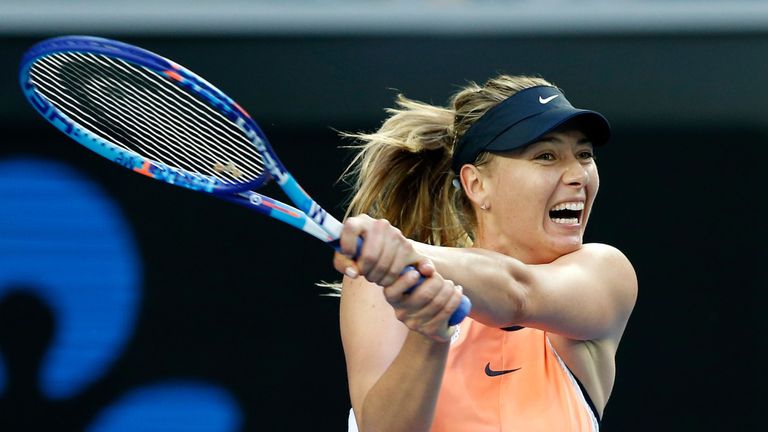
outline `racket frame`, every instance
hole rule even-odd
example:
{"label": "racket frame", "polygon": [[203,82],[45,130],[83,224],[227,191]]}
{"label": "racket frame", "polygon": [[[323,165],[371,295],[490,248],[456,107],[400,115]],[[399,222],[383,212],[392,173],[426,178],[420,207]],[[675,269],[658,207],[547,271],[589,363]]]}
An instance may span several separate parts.
{"label": "racket frame", "polygon": [[[245,206],[298,228],[325,242],[333,242],[340,234],[342,224],[323,209],[302,189],[280,161],[261,130],[246,111],[222,92],[199,76],[172,61],[144,49],[117,41],[90,36],[63,36],[42,41],[28,50],[22,58],[19,76],[22,91],[35,110],[63,133],[92,151],[128,169],[158,180],[193,190],[211,193],[229,201]],[[175,81],[181,86],[201,98],[239,127],[264,158],[265,173],[252,181],[236,185],[228,184],[212,176],[188,172],[144,157],[134,152],[120,147],[85,128],[57,108],[42,95],[32,81],[31,70],[33,63],[43,57],[59,53],[99,54],[122,60],[145,68],[158,75]],[[274,178],[297,208],[252,191],[266,184]]]}
{"label": "racket frame", "polygon": [[[300,229],[339,250],[339,239],[343,225],[309,196],[282,163],[257,124],[243,108],[203,78],[174,62],[149,51],[122,42],[91,36],[62,36],[41,41],[28,50],[22,58],[19,75],[22,91],[35,110],[57,128],[74,140],[103,157],[136,172],[161,181],[194,190],[209,193],[231,202],[239,204]],[[33,82],[30,71],[35,61],[46,56],[67,52],[99,54],[125,61],[145,68],[176,83],[201,98],[241,129],[262,157],[265,171],[262,175],[252,181],[235,185],[225,183],[214,177],[185,171],[142,156],[132,151],[121,148],[115,144],[91,132],[59,110],[40,93]],[[273,179],[296,207],[284,203],[253,191]],[[464,295],[461,304],[449,321],[450,326],[460,323],[471,309],[471,301]],[[358,239],[358,254],[361,249],[362,240]],[[423,275],[419,281],[412,289],[424,280]],[[404,272],[414,268],[408,265]]]}

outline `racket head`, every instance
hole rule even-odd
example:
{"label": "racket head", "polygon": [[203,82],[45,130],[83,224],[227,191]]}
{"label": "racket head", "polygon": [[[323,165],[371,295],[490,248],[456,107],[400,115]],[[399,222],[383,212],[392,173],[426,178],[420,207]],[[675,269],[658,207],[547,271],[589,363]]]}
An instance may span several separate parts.
{"label": "racket head", "polygon": [[[183,66],[147,50],[114,40],[90,36],[63,36],[42,41],[29,49],[22,58],[19,77],[23,93],[33,107],[52,124],[71,138],[107,159],[152,178],[199,191],[228,194],[259,188],[272,178],[271,172],[286,171],[272,150],[264,133],[246,111],[220,90]],[[266,168],[265,153],[270,160],[271,171]]]}

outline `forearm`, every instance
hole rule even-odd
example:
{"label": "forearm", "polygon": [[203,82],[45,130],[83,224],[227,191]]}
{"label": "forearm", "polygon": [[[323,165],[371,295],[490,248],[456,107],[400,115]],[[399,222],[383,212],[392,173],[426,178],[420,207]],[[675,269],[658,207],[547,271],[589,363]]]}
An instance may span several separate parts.
{"label": "forearm", "polygon": [[443,276],[464,287],[464,292],[472,301],[472,318],[489,326],[502,327],[516,325],[524,319],[526,295],[529,289],[530,277],[525,264],[513,258],[490,251],[480,249],[440,247],[413,242],[417,251],[428,257]]}
{"label": "forearm", "polygon": [[398,355],[390,366],[366,395],[358,421],[362,432],[373,431],[406,431],[410,432],[421,431],[429,431],[433,419],[439,391],[445,367],[449,344],[432,340],[414,331],[410,331]]}

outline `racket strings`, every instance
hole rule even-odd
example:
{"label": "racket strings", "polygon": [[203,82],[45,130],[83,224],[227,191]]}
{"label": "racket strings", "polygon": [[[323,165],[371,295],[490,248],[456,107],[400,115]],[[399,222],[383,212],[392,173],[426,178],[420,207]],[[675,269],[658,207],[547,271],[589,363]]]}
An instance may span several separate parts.
{"label": "racket strings", "polygon": [[[187,109],[182,105],[176,103],[172,103],[168,106],[170,117],[175,128],[179,128],[183,127],[183,115],[187,114],[193,116],[197,116],[198,120],[212,127],[209,111],[208,107],[195,99],[193,99],[203,110],[197,112],[193,112]],[[208,154],[213,157],[222,158],[226,157],[226,149],[223,149],[217,142],[217,137],[211,134],[208,129],[200,128],[192,122],[190,131],[196,138],[200,138],[205,143],[212,143],[212,148],[204,147],[204,151],[211,150]],[[148,81],[154,81],[158,84],[157,88],[165,93],[167,89],[162,87],[162,78],[153,73],[137,69]],[[236,132],[230,132],[229,138],[234,140],[241,139],[240,131],[238,128]],[[169,88],[180,94],[179,97],[184,97],[183,91],[174,85]],[[123,69],[121,65],[112,59],[106,58],[106,61],[112,63],[118,68]],[[141,105],[136,103],[137,108],[141,110]],[[171,101],[179,101],[171,96]],[[178,129],[172,128],[168,131],[174,131]],[[156,101],[160,103],[165,103],[161,100]],[[119,76],[116,81],[119,85]],[[180,151],[184,152],[183,146]],[[130,74],[130,70],[125,72]],[[260,156],[256,154],[260,161]],[[221,116],[218,112],[214,113]],[[150,97],[153,96],[150,92]]]}
{"label": "racket strings", "polygon": [[[129,145],[137,140],[131,137],[131,132],[120,125],[126,121],[123,117],[130,111],[126,110],[118,110],[117,114],[120,118],[105,114],[105,118],[95,118],[91,113],[95,110],[99,110],[103,113],[108,113],[104,103],[101,99],[90,96],[81,88],[70,89],[75,92],[74,98],[66,93],[67,88],[57,83],[51,83],[63,92],[61,102],[74,111],[67,113],[72,117],[71,113],[76,112],[83,116],[76,120],[115,143],[126,144],[122,146],[134,151],[145,157],[149,157],[155,160],[167,160],[168,156],[162,156],[150,147],[144,147],[144,152]],[[147,121],[156,125],[155,121],[142,114],[147,112],[139,107],[138,120]],[[155,139],[162,140],[167,136],[167,132],[161,129]],[[133,132],[143,139],[147,139],[146,134],[141,129]],[[82,86],[84,82],[75,75],[67,77],[72,81],[78,81]],[[163,144],[173,146],[173,142],[165,140]],[[86,111],[79,109],[81,105],[90,108]],[[68,74],[66,67],[62,69],[62,73]],[[118,97],[119,92],[113,94]],[[186,154],[182,148],[181,153]],[[119,97],[114,101],[120,101]],[[118,102],[114,106],[119,107]]]}
{"label": "racket strings", "polygon": [[[156,160],[159,160],[169,165],[174,165],[168,158],[176,157],[176,159],[172,159],[177,165],[189,170],[190,158],[194,158],[195,152],[188,152],[183,144],[188,140],[179,138],[178,135],[174,138],[168,137],[168,131],[178,131],[183,125],[178,123],[178,116],[174,115],[165,120],[170,120],[170,124],[158,125],[158,122],[154,121],[155,113],[148,113],[142,107],[147,105],[146,100],[140,100],[133,96],[136,92],[134,87],[138,84],[143,86],[145,82],[136,80],[135,74],[129,74],[122,76],[108,73],[100,76],[99,80],[112,78],[108,84],[114,85],[118,85],[117,89],[113,88],[110,94],[116,101],[128,102],[129,106],[120,106],[120,104],[116,104],[118,108],[118,117],[122,113],[133,111],[138,116],[135,118],[147,121],[153,124],[159,133],[155,137],[163,146],[154,148],[158,152],[153,152],[153,146],[145,146],[146,154],[142,156],[149,156]],[[227,160],[218,149],[220,148],[212,135],[193,126],[188,132],[192,132],[193,137],[199,140],[190,142],[193,144],[200,142],[201,134],[194,131],[202,132],[202,135],[206,135],[207,141],[203,141],[204,146],[194,150],[206,153],[209,157],[213,157],[218,161]],[[97,96],[103,92],[97,91],[101,87],[109,88],[104,86],[104,83],[98,81],[84,81],[90,85],[86,90],[86,94],[90,96]],[[145,72],[139,69],[138,72],[143,72],[144,78],[151,77],[158,81],[162,82],[160,78],[151,73]],[[93,101],[103,109],[105,104],[92,97]],[[173,104],[170,104],[169,113],[174,114],[180,111],[174,109]],[[144,94],[149,95],[151,100],[154,88],[149,88],[150,91],[143,91]],[[126,90],[126,85],[121,85],[122,80],[131,83]],[[202,113],[187,113],[193,116],[198,116]],[[197,169],[197,171],[204,171],[204,168],[210,166],[208,163],[203,169]],[[145,141],[151,137],[143,136]],[[256,167],[257,172],[261,171],[260,167]],[[119,118],[118,123],[121,119],[124,122],[126,118]],[[181,142],[182,145],[175,145],[176,142]],[[141,135],[142,129],[138,129],[139,134]],[[75,74],[72,78],[78,78]],[[165,90],[161,87],[157,88],[161,90]],[[207,143],[213,143],[212,147]],[[209,151],[213,146],[213,152]],[[213,174],[210,170],[207,174]],[[109,62],[112,59],[105,59]],[[171,89],[176,89],[172,85]],[[149,144],[153,143],[150,139]],[[216,162],[218,165],[222,162]],[[160,103],[166,102],[161,100]],[[246,165],[250,161],[246,161]]]}
{"label": "racket strings", "polygon": [[40,93],[71,119],[117,146],[146,158],[185,171],[214,177],[229,185],[249,182],[263,175],[264,169],[261,157],[243,131],[230,120],[195,96],[172,81],[148,69],[117,59],[102,55],[74,53],[60,53],[38,59],[31,69],[32,81]]}
{"label": "racket strings", "polygon": [[[158,128],[159,134],[156,138],[177,153],[168,153],[163,146],[156,149],[163,155],[151,152],[152,148],[147,148],[147,153],[156,160],[176,156],[188,163],[193,156],[184,146],[175,145],[182,139],[177,132],[173,137],[174,132],[183,126],[172,105],[168,106],[170,117],[169,127],[162,125],[154,119],[153,112],[144,109],[142,101],[136,99],[135,92],[126,91],[125,86],[121,81],[121,77],[107,73],[103,76],[110,81],[108,85],[116,85],[119,91],[115,92],[115,100],[117,108],[124,108],[117,112],[128,113],[132,108],[137,115],[137,119],[149,123]],[[194,126],[189,132],[197,138],[202,138],[201,133],[210,141],[216,138]],[[214,151],[215,155],[206,147],[202,147],[203,152],[212,157],[219,158],[226,158],[226,155],[219,151]],[[90,90],[87,94],[98,96],[100,92]],[[152,92],[147,92],[151,99],[155,99],[155,102],[163,103],[152,97]],[[121,107],[120,102],[127,103],[129,107]],[[105,103],[95,100],[96,103],[103,107]],[[136,81],[134,76],[128,75],[129,80]],[[89,84],[99,84],[99,80],[94,80]],[[143,85],[143,82],[139,81],[133,84]],[[106,59],[109,63],[112,59]]]}
{"label": "racket strings", "polygon": [[[158,123],[153,121],[154,113],[148,113],[142,109],[146,102],[131,96],[137,92],[125,88],[121,83],[123,76],[112,74],[103,74],[107,78],[113,78],[111,84],[118,84],[118,90],[113,93],[118,101],[122,99],[125,102],[129,103],[130,107],[135,110],[139,109],[139,118],[154,124],[160,133],[157,137],[165,147],[158,147],[159,153],[148,151],[149,155],[155,159],[165,162],[169,162],[168,158],[169,154],[168,150],[171,150],[175,153],[170,153],[171,157],[175,156],[181,159],[176,159],[175,162],[185,168],[185,162],[189,163],[190,157],[194,157],[195,152],[190,152],[186,151],[186,146],[173,145],[178,142],[184,143],[186,136],[179,139],[178,135],[174,138],[168,137],[168,131],[172,132],[178,130],[186,125],[178,123],[179,116],[173,114],[181,113],[182,115],[187,114],[193,116],[209,115],[206,111],[189,113],[188,109],[186,113],[181,112],[175,107],[173,103],[166,107],[171,115],[170,120],[170,125],[161,125],[158,128]],[[204,146],[196,150],[201,151],[209,156],[214,158],[219,161],[228,159],[221,153],[221,147],[217,143],[216,137],[209,133],[204,129],[199,129],[192,123],[192,127],[188,131],[196,138],[198,138],[198,144],[200,138],[205,138],[203,142]],[[148,81],[154,80],[158,84],[162,84],[162,79],[153,73],[137,69],[137,72],[141,73]],[[143,81],[136,81],[135,74],[131,74],[129,70],[125,76],[129,82],[134,81],[130,84],[134,84],[144,85]],[[119,69],[124,70],[119,63],[111,59],[107,58],[105,60],[111,63]],[[92,91],[98,89],[88,89],[88,95],[98,95],[102,92]],[[255,167],[246,160],[246,164],[256,169],[257,172],[261,172],[261,167]],[[149,92],[143,92],[152,98],[154,89],[150,87]],[[204,108],[209,108],[203,105],[194,99],[191,100],[197,103]],[[179,91],[173,85],[169,88]],[[166,90],[158,85],[157,89],[162,90]],[[160,99],[159,103],[165,103],[166,101]],[[241,138],[234,134],[234,139]],[[153,148],[149,147],[145,150],[150,150]],[[221,165],[220,161],[215,163]],[[171,99],[172,102],[178,99]],[[212,147],[208,143],[213,143]],[[209,151],[213,147],[213,152]],[[193,145],[196,142],[192,141]],[[209,171],[208,174],[213,174]]]}
{"label": "racket strings", "polygon": [[[86,125],[102,134],[115,141],[123,143],[129,143],[135,141],[128,138],[129,136],[124,129],[120,125],[125,119],[116,119],[110,116],[107,121],[96,123],[85,121]],[[104,104],[101,99],[94,97],[98,95],[93,88],[83,91],[83,88],[74,87],[73,90],[78,98],[77,101],[68,96],[68,99],[76,104],[70,107],[82,114],[87,114],[82,111],[77,109],[77,105],[88,104],[95,104],[97,109],[104,111]],[[77,73],[73,73],[67,69],[67,64],[61,69],[63,74],[71,74],[67,77],[71,80],[79,82],[82,87],[86,84],[92,84],[93,82],[80,79]],[[143,153],[136,151],[146,157],[148,156],[155,160],[163,160],[167,161],[167,155],[165,158],[157,153],[152,151],[152,148],[147,147]],[[131,99],[125,98],[132,94],[119,91],[112,92],[116,102],[122,101],[130,103]],[[150,118],[141,115],[141,113],[145,113],[140,104],[132,104],[134,108],[138,106],[139,114],[136,119],[147,120],[156,125],[157,123]],[[161,129],[159,134],[156,138],[160,140],[167,136],[166,131]],[[116,112],[121,117],[129,111],[125,110],[120,110]],[[108,78],[108,73],[94,81],[103,80]],[[164,145],[173,145],[173,141],[165,140]],[[141,130],[138,130],[139,135],[144,135]],[[181,155],[186,153],[181,147]],[[116,140],[115,136],[121,137],[121,140]],[[87,117],[93,119],[92,115]],[[60,63],[53,62],[60,66]],[[119,106],[119,102],[114,105]],[[79,99],[80,104],[76,103]],[[130,150],[138,150],[134,148]]]}

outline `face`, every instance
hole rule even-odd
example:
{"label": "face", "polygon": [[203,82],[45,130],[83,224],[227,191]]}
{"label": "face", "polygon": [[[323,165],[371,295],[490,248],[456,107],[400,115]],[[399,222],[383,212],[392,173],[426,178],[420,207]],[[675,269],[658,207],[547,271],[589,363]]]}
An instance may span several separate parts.
{"label": "face", "polygon": [[579,249],[582,245],[583,235],[593,202],[599,187],[598,171],[593,156],[593,146],[582,132],[574,130],[549,133],[542,140],[521,149],[496,155],[488,164],[480,168],[481,191],[488,210],[477,209],[478,223],[477,242],[479,246],[499,251],[531,264],[550,262],[561,256]]}

